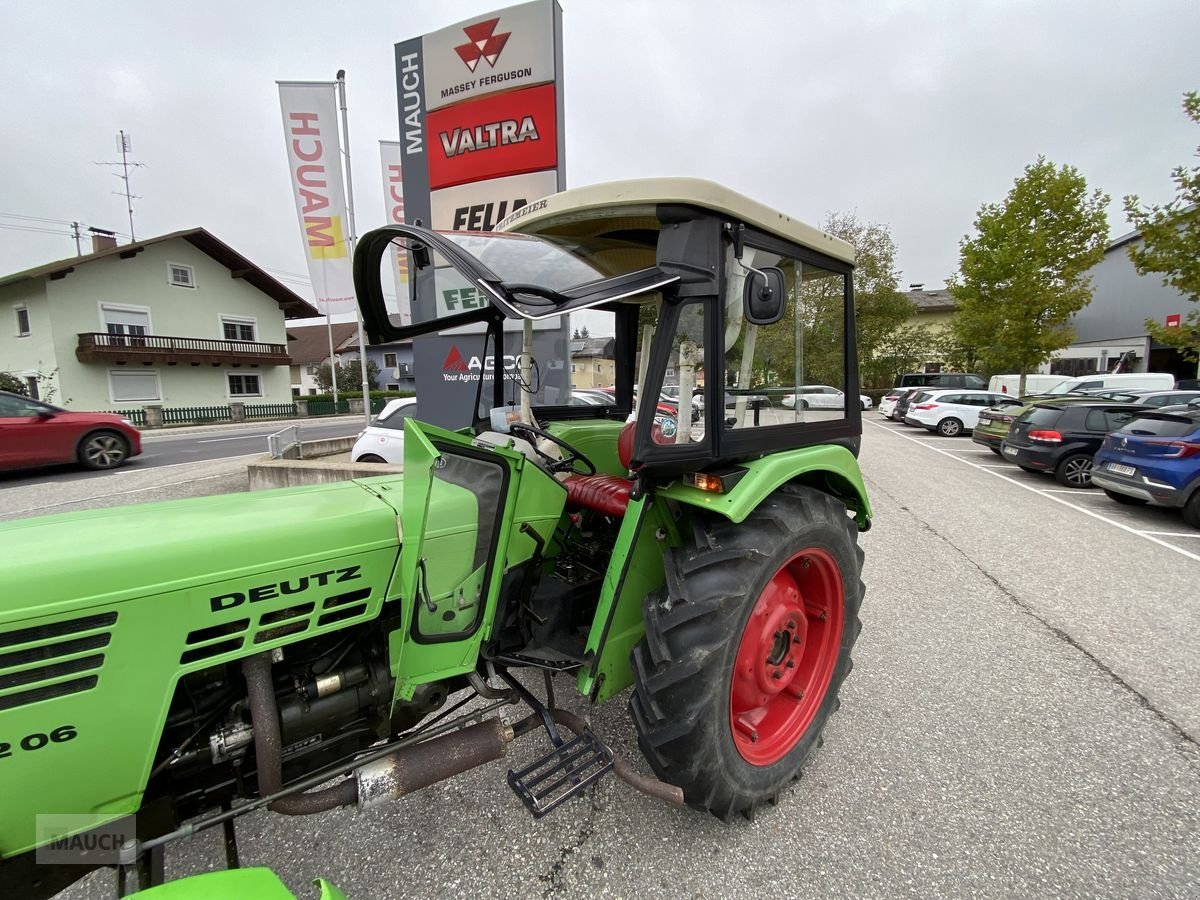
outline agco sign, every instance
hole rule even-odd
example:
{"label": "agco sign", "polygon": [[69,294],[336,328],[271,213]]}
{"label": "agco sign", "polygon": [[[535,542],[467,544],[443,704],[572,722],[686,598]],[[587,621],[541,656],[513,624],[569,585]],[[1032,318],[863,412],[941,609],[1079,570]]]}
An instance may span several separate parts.
{"label": "agco sign", "polygon": [[[485,381],[494,378],[494,359],[490,356],[482,358],[478,356],[464,357],[456,345],[452,345],[442,365],[442,373],[443,381],[454,382],[477,382],[482,377]],[[514,380],[517,376],[518,359],[516,355],[505,354],[501,357],[503,376],[506,380]]]}

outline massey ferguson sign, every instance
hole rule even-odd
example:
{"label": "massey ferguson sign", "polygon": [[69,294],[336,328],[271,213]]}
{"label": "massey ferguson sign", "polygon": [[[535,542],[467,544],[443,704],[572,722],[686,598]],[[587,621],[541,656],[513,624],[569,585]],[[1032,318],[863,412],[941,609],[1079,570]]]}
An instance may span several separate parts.
{"label": "massey ferguson sign", "polygon": [[[540,0],[488,13],[395,46],[403,202],[404,218],[440,230],[487,230],[519,208],[564,189],[561,11],[556,0]],[[433,423],[456,427],[469,420],[478,383],[494,379],[492,356],[483,354],[481,333],[453,339],[428,336],[414,342],[418,391]],[[484,301],[471,286],[456,283],[450,272],[417,273],[412,318],[417,322],[465,311]],[[561,400],[565,382],[566,330],[548,319],[535,328],[534,355],[539,364],[539,395]],[[505,356],[501,356],[506,379],[513,377],[511,361],[520,350],[520,331],[505,335]]]}

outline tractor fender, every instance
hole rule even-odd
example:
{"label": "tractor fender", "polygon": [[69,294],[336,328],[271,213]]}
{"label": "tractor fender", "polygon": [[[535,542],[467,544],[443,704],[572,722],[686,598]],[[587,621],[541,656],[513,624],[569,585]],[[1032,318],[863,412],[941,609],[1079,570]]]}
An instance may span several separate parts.
{"label": "tractor fender", "polygon": [[685,504],[715,512],[739,524],[769,495],[787,483],[808,485],[838,498],[851,510],[860,531],[869,530],[871,522],[871,508],[857,460],[849,450],[839,445],[824,444],[775,453],[759,459],[738,463],[746,472],[727,493],[708,492],[678,481],[659,491],[659,495]]}

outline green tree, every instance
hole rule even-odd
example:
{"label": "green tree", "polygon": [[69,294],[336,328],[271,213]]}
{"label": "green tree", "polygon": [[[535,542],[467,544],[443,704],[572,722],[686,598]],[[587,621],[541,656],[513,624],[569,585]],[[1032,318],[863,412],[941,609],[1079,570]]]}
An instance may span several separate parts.
{"label": "green tree", "polygon": [[1020,374],[1019,393],[1024,393],[1026,375],[1075,338],[1069,319],[1089,302],[1093,293],[1087,271],[1102,258],[1107,238],[1106,205],[1110,199],[1098,190],[1089,193],[1085,178],[1071,166],[1057,166],[1041,156],[1036,162],[1027,166],[1001,204],[983,204],[975,220],[976,236],[962,238],[959,272],[946,285],[959,305],[950,323],[952,338],[965,347],[978,348],[979,358],[990,371],[1014,370]]}
{"label": "green tree", "polygon": [[[1135,194],[1124,198],[1125,210],[1129,220],[1142,236],[1142,242],[1129,244],[1129,255],[1139,274],[1160,273],[1164,284],[1176,288],[1193,304],[1200,302],[1200,167],[1181,166],[1174,168],[1171,176],[1176,188],[1176,195],[1168,204],[1143,209],[1139,198]],[[1164,323],[1146,319],[1146,330],[1154,340],[1181,351],[1186,358],[1200,361],[1200,309],[1193,308],[1182,319],[1180,326],[1168,328]],[[1183,109],[1192,122],[1200,125],[1200,92],[1191,91],[1184,95]]]}
{"label": "green tree", "polygon": [[[827,232],[851,244],[855,249],[854,293],[858,356],[865,381],[870,381],[886,364],[877,362],[876,357],[889,338],[914,312],[913,303],[899,290],[899,274],[895,262],[897,249],[888,227],[882,224],[861,222],[853,213],[827,213],[822,227]],[[804,379],[808,382],[841,385],[843,366],[843,317],[844,309],[841,278],[810,278],[806,275],[800,286],[804,356]],[[769,370],[757,373],[759,384],[782,378],[789,385],[794,377],[795,341],[793,327],[785,326],[760,330],[755,355],[757,361],[769,362]],[[791,304],[784,322],[795,324]]]}
{"label": "green tree", "polygon": [[[335,365],[339,396],[345,395],[361,396],[361,385],[362,377],[359,362],[356,358]],[[333,374],[329,363],[322,363],[315,376],[319,388],[324,394],[333,391]],[[368,358],[366,364],[369,390],[376,389],[379,372],[378,366],[373,359]]]}
{"label": "green tree", "polygon": [[27,396],[27,391],[24,379],[7,372],[0,372],[0,390],[5,391],[23,396]]}

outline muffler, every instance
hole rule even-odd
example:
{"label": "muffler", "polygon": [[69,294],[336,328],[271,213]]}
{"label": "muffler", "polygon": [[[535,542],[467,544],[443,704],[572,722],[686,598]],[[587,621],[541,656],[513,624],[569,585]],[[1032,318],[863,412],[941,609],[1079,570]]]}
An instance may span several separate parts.
{"label": "muffler", "polygon": [[354,776],[358,786],[357,801],[360,811],[394,800],[437,782],[463,773],[471,769],[506,756],[507,744],[514,739],[514,730],[497,719],[490,719],[446,735],[403,748],[387,756],[354,770]]}

